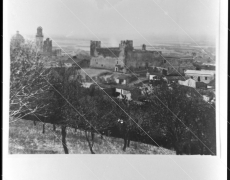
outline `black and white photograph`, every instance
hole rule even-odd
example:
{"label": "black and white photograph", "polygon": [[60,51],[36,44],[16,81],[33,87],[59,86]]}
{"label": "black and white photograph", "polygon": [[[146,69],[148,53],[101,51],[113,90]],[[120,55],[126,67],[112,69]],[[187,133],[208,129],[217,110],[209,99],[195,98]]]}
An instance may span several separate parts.
{"label": "black and white photograph", "polygon": [[7,61],[9,85],[7,100],[8,118],[3,121],[7,123],[7,153],[10,158],[21,155],[50,155],[54,156],[63,155],[78,155],[95,157],[95,155],[127,155],[149,157],[193,157],[219,157],[221,148],[220,143],[221,122],[225,122],[227,127],[227,116],[221,112],[219,96],[223,95],[220,88],[220,74],[227,77],[227,72],[220,68],[220,64],[227,63],[227,59],[220,58],[221,28],[227,29],[227,24],[220,22],[220,0],[48,0],[8,0],[5,12],[7,32],[4,36],[5,45],[9,51],[4,53],[4,62]]}

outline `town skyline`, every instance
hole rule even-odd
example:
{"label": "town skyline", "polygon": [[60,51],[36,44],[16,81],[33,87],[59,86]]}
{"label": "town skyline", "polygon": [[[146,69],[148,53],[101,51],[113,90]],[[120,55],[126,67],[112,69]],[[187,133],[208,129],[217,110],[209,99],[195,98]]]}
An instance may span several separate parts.
{"label": "town skyline", "polygon": [[199,43],[200,41],[211,42],[215,41],[217,32],[218,5],[216,0],[208,3],[209,6],[205,6],[198,1],[193,2],[185,1],[157,1],[148,0],[143,2],[139,1],[132,2],[129,0],[122,0],[117,2],[109,0],[99,1],[92,0],[72,2],[68,1],[50,1],[46,4],[45,1],[33,1],[23,0],[19,2],[12,0],[9,3],[9,22],[8,26],[10,36],[14,35],[17,30],[26,37],[33,37],[35,28],[42,26],[44,30],[44,35],[51,38],[64,38],[68,39],[72,38],[93,39],[108,39],[116,44],[121,40],[126,39],[131,39],[142,42],[146,44],[145,39],[154,41],[195,42]]}

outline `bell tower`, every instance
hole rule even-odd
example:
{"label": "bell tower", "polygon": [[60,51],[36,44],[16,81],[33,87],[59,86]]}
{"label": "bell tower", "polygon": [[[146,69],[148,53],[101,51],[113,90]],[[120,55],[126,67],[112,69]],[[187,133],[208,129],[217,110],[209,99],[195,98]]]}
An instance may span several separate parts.
{"label": "bell tower", "polygon": [[43,50],[43,34],[42,30],[43,30],[41,26],[40,25],[37,29],[36,40],[36,46],[38,50],[38,51],[42,52]]}

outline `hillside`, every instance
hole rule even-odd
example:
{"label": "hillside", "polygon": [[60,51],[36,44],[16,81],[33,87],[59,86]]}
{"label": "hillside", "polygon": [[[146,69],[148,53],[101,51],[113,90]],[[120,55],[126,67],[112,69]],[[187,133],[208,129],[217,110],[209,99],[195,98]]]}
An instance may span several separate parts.
{"label": "hillside", "polygon": [[[45,134],[42,133],[42,123],[37,122],[36,127],[32,121],[19,120],[10,124],[9,135],[9,153],[12,154],[64,154],[63,148],[61,142],[61,136],[60,127],[57,127],[55,132],[51,124],[46,124]],[[175,152],[167,149],[161,148],[154,146],[136,142],[131,142],[129,148],[127,148],[126,152],[122,151],[123,139],[116,138],[110,137],[105,137],[101,139],[100,135],[96,135],[95,139],[95,143],[93,148],[96,154],[169,154],[167,155],[175,154]],[[90,154],[89,148],[83,132],[78,130],[76,132],[72,129],[68,128],[67,135],[67,144],[70,154]]]}

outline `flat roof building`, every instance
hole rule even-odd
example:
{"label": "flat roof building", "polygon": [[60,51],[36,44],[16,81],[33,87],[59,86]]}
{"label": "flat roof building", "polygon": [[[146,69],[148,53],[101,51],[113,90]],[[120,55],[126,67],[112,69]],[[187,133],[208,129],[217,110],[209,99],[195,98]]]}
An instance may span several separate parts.
{"label": "flat roof building", "polygon": [[215,71],[211,70],[187,70],[183,73],[185,73],[185,77],[193,77],[194,80],[198,82],[203,82],[208,84],[209,83],[214,79],[215,79]]}

